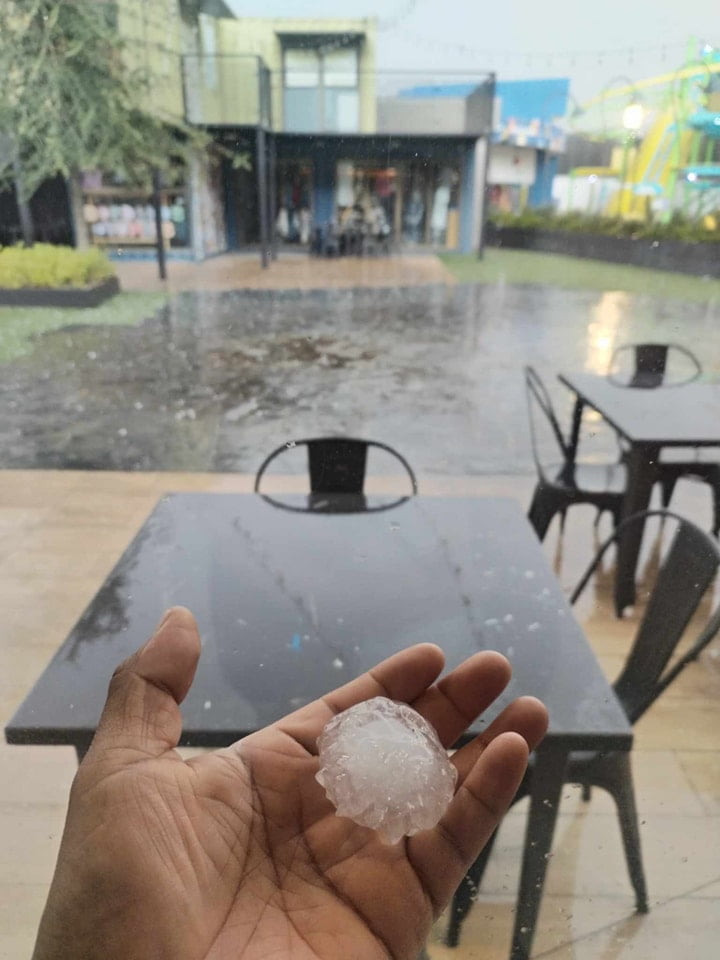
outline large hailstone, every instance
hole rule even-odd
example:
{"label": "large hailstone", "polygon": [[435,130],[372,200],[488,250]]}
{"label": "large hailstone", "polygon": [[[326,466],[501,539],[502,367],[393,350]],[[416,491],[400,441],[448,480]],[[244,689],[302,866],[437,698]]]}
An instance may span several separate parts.
{"label": "large hailstone", "polygon": [[318,739],[320,767],[316,777],[340,816],[348,817],[358,824],[377,830],[387,843],[396,843],[400,838],[435,826],[444,813],[454,794],[457,773],[432,726],[418,712],[406,705],[380,696],[360,703],[337,715],[325,726]]}

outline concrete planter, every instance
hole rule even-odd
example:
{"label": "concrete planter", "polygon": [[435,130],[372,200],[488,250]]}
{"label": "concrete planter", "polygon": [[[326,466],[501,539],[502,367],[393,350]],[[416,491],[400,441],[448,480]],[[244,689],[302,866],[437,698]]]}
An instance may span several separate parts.
{"label": "concrete planter", "polygon": [[110,277],[93,286],[78,288],[71,287],[61,288],[22,288],[16,289],[0,288],[0,306],[36,307],[34,306],[77,308],[95,307],[119,292],[120,287],[118,277]]}
{"label": "concrete planter", "polygon": [[488,223],[487,243],[492,246],[554,253],[692,275],[720,278],[720,243],[685,243],[673,240],[652,240],[647,238],[617,237],[540,229],[498,226]]}

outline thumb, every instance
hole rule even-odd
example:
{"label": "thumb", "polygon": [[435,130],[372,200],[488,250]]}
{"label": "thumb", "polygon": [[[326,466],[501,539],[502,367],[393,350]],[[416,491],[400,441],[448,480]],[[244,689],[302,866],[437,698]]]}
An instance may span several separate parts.
{"label": "thumb", "polygon": [[191,687],[199,658],[201,644],[195,619],[188,609],[176,607],[168,610],[151,639],[138,651],[116,669],[111,680],[105,706],[89,752],[93,760],[109,759],[112,754],[122,763],[127,761],[126,752],[146,756],[158,756],[178,745],[182,728],[182,719],[179,707]]}

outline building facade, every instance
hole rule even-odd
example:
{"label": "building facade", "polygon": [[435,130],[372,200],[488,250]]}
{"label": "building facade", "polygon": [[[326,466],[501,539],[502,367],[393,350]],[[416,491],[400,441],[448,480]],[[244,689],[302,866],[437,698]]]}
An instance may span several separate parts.
{"label": "building facade", "polygon": [[489,132],[492,96],[486,77],[478,81],[452,122],[439,124],[424,104],[417,111],[412,100],[394,91],[390,76],[378,74],[375,64],[375,25],[371,19],[233,19],[200,15],[197,50],[183,56],[186,120],[209,131],[227,149],[236,149],[251,159],[250,169],[237,169],[229,162],[224,163],[223,186],[228,248],[244,249],[248,244],[310,246],[315,232],[340,230],[351,221],[370,223],[395,246],[425,245],[470,251],[479,241],[483,212],[485,160],[484,148]]}

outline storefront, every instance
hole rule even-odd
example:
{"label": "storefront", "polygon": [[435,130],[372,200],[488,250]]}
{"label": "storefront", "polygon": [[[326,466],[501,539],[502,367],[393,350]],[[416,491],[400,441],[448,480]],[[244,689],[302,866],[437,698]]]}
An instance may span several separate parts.
{"label": "storefront", "polygon": [[351,223],[360,224],[377,238],[387,238],[396,249],[417,246],[450,249],[459,248],[464,185],[469,186],[468,144],[458,138],[437,139],[383,138],[382,155],[373,137],[306,137],[281,135],[277,139],[275,209],[272,214],[277,239],[282,243],[305,245],[309,243],[313,227],[331,225],[340,230]]}
{"label": "storefront", "polygon": [[[372,134],[266,134],[267,154],[264,158],[255,131],[215,131],[217,139],[226,146],[242,139],[249,164],[239,170],[226,161],[222,166],[225,223],[228,249],[242,250],[262,243],[261,195],[267,205],[267,245],[301,249],[311,248],[317,229],[342,232],[349,227],[372,238],[374,248],[401,250],[417,247],[467,251],[477,249],[483,206],[486,139],[462,135],[434,136],[384,136]],[[258,170],[259,161],[265,164],[265,170]]]}
{"label": "storefront", "polygon": [[[88,241],[93,245],[115,250],[120,249],[150,250],[156,246],[157,240],[154,206],[149,188],[129,185],[99,171],[90,171],[83,174],[81,182],[83,205],[83,219]],[[185,183],[163,189],[160,196],[161,204],[162,234],[168,250],[189,252],[190,242],[189,208]]]}

